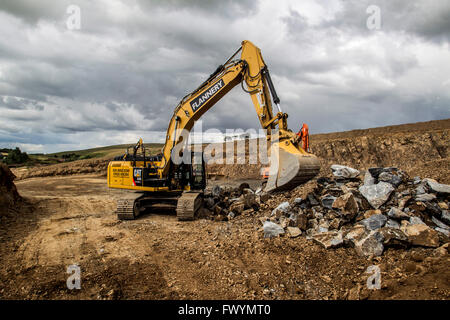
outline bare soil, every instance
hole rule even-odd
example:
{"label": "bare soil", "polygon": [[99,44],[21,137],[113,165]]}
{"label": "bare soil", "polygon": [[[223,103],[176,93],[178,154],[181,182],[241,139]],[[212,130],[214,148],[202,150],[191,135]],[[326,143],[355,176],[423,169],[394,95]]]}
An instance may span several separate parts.
{"label": "bare soil", "polygon": [[[359,256],[351,247],[327,250],[305,238],[288,238],[264,239],[258,215],[242,215],[229,222],[221,222],[203,219],[187,222],[179,222],[174,215],[148,213],[133,221],[118,221],[114,212],[116,200],[124,191],[108,190],[104,176],[97,173],[56,177],[37,177],[16,182],[17,188],[30,210],[0,218],[0,299],[450,299],[450,256],[435,249],[388,250],[380,257],[369,260]],[[77,263],[81,269],[81,290],[68,290],[66,284],[67,266]],[[365,271],[372,264],[381,268],[381,290],[369,290],[365,284],[369,275]],[[241,181],[224,180],[213,183],[237,184]],[[258,181],[250,181],[254,187]]]}

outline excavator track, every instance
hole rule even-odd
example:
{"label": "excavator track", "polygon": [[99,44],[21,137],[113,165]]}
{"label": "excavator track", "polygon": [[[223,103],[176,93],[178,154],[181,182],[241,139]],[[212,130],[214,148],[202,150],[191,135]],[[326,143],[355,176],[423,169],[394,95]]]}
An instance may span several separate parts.
{"label": "excavator track", "polygon": [[183,193],[178,199],[177,207],[176,209],[178,220],[183,221],[189,220],[193,220],[197,211],[201,207],[203,199],[203,192],[198,192],[188,191]]}
{"label": "excavator track", "polygon": [[130,193],[130,194],[122,198],[117,201],[117,215],[118,219],[123,220],[132,220],[136,218],[139,214],[140,212],[139,203],[138,199],[144,196],[144,193]]}

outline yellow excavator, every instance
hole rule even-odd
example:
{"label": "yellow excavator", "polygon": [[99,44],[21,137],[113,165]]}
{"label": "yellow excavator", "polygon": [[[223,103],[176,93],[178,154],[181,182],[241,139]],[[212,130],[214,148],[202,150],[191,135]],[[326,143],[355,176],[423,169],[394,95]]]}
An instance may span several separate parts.
{"label": "yellow excavator", "polygon": [[[279,99],[270,76],[268,68],[264,61],[259,48],[249,41],[243,41],[240,48],[204,82],[196,89],[184,97],[176,107],[168,126],[165,143],[161,154],[147,157],[142,139],[129,151],[123,156],[109,163],[107,177],[108,187],[135,190],[118,201],[117,209],[118,219],[135,219],[143,210],[156,206],[165,206],[175,208],[179,220],[192,220],[202,204],[204,190],[206,186],[206,168],[202,152],[196,152],[186,148],[180,149],[180,145],[187,144],[187,138],[180,132],[189,132],[197,120],[234,87],[239,84],[250,95],[261,125],[266,131],[266,137],[270,146],[270,171],[264,191],[290,190],[316,176],[320,169],[320,163],[317,157],[303,149],[300,137],[287,128],[287,114],[282,112]],[[173,155],[181,156],[185,161],[173,161]],[[272,98],[277,108],[276,114],[272,109]]]}

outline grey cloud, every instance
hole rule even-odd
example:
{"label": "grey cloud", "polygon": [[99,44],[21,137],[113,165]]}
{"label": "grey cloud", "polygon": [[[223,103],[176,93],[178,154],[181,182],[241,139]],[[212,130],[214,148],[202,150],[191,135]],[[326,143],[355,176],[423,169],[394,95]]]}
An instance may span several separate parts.
{"label": "grey cloud", "polygon": [[[327,1],[318,5],[324,7],[340,3],[341,8],[329,16],[317,19],[311,11],[298,9],[299,2],[279,3],[270,8],[271,1],[143,1],[123,1],[110,4],[88,1],[3,1],[0,5],[0,97],[0,142],[42,144],[45,151],[59,147],[92,146],[99,143],[112,144],[141,134],[150,139],[158,135],[144,133],[158,131],[163,136],[174,108],[182,97],[194,89],[238,48],[240,41],[247,37],[260,47],[273,77],[284,111],[289,113],[289,125],[296,131],[306,121],[313,133],[343,130],[407,122],[423,121],[448,117],[449,89],[441,84],[448,80],[445,72],[450,71],[443,62],[448,51],[443,50],[442,42],[448,42],[450,5],[442,1]],[[260,128],[250,97],[237,86],[202,118],[204,131],[211,128]],[[71,3],[81,6],[82,30],[70,31],[65,28],[66,8]],[[374,33],[366,28],[366,9],[369,4],[379,5],[382,11],[382,29]],[[264,29],[271,22],[272,29]]]}

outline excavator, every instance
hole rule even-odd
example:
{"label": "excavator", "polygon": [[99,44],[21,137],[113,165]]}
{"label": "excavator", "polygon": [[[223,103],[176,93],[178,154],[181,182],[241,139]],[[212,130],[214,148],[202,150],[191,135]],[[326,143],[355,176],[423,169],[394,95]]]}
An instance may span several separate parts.
{"label": "excavator", "polygon": [[[260,123],[266,134],[266,138],[269,143],[270,167],[268,178],[264,190],[268,192],[283,190],[290,190],[312,179],[319,173],[320,163],[317,157],[303,148],[300,136],[288,129],[287,124],[288,115],[281,110],[280,101],[274,86],[267,66],[264,61],[259,48],[249,41],[245,40],[234,54],[221,65],[196,89],[184,97],[176,107],[170,120],[166,135],[165,143],[160,154],[147,156],[142,138],[129,152],[109,163],[107,174],[108,187],[133,190],[117,201],[117,214],[119,219],[134,219],[147,208],[161,206],[176,209],[178,220],[193,220],[198,209],[202,206],[203,194],[206,184],[206,167],[202,151],[193,150],[186,147],[188,139],[180,132],[189,132],[197,120],[233,88],[240,84],[243,90],[250,95]],[[173,161],[173,155],[182,156],[183,161]],[[272,100],[277,108],[277,113],[272,109]]]}

